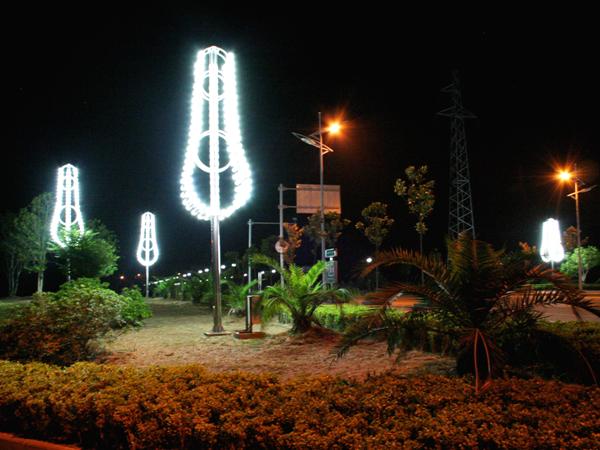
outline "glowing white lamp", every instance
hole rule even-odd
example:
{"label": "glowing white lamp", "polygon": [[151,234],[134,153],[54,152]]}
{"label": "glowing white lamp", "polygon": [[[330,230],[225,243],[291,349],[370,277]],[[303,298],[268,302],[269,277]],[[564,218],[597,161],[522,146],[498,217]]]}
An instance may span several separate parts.
{"label": "glowing white lamp", "polygon": [[558,263],[564,259],[565,253],[561,241],[559,225],[557,220],[550,218],[543,223],[542,234],[542,241],[540,247],[540,256],[544,262]]}
{"label": "glowing white lamp", "polygon": [[[226,334],[221,322],[220,248],[219,221],[228,217],[249,200],[252,186],[250,168],[245,155],[241,137],[235,71],[235,59],[233,54],[213,46],[198,52],[194,70],[194,82],[191,103],[191,119],[183,168],[180,180],[180,194],[183,205],[193,216],[203,220],[210,220],[212,237],[212,271],[215,301],[213,331],[207,335]],[[231,183],[231,201],[226,205],[221,205],[221,175],[228,175],[223,181]],[[209,175],[203,177],[205,186],[201,191],[208,193],[208,201],[202,198],[197,188],[203,173]]]}
{"label": "glowing white lamp", "polygon": [[79,183],[78,170],[74,165],[66,164],[58,169],[57,178],[56,197],[54,210],[50,230],[52,240],[59,246],[64,248],[68,243],[69,233],[75,229],[78,229],[79,233],[83,235],[84,229],[84,223],[80,207]]}
{"label": "glowing white lamp", "polygon": [[[249,200],[252,188],[250,168],[242,145],[239,119],[234,54],[213,46],[203,50],[198,53],[194,69],[194,83],[191,104],[191,117],[185,159],[180,181],[180,189],[183,205],[193,215],[200,219],[209,220],[217,216],[219,220],[225,219]],[[231,169],[231,180],[233,184],[233,197],[231,203],[225,207],[221,206],[220,189],[220,174]],[[196,170],[209,174],[209,202],[202,200],[196,189],[195,176]],[[221,166],[220,158],[226,154],[227,162]]]}
{"label": "glowing white lamp", "polygon": [[156,222],[155,215],[149,211],[142,214],[141,219],[140,238],[136,254],[138,262],[146,268],[146,297],[149,297],[149,267],[156,263],[159,256],[159,252],[156,235]]}

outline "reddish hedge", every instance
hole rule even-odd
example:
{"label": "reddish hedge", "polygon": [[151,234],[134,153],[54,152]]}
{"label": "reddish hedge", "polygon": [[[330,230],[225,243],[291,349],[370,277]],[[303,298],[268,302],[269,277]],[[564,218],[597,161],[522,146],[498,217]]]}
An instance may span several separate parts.
{"label": "reddish hedge", "polygon": [[37,363],[27,364],[0,362],[0,429],[33,437],[69,441],[90,448],[149,448],[333,448],[519,448],[596,448],[600,439],[600,389],[539,380],[500,380],[478,397],[469,381],[433,375],[408,378],[391,375],[375,376],[362,383],[329,377],[318,377],[282,382],[273,376],[242,373],[212,374],[197,366],[140,369],[82,363],[64,369]]}

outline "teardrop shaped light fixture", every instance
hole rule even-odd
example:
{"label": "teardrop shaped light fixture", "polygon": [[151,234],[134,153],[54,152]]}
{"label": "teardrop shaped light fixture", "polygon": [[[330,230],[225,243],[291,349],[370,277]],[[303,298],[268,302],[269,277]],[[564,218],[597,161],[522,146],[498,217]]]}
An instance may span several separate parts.
{"label": "teardrop shaped light fixture", "polygon": [[146,268],[146,286],[145,293],[147,299],[149,296],[149,267],[156,263],[159,257],[159,252],[156,234],[156,222],[155,215],[149,211],[142,214],[141,219],[140,238],[136,254],[138,262]]}
{"label": "teardrop shaped light fixture", "polygon": [[540,247],[540,255],[543,261],[546,262],[557,263],[563,260],[565,255],[564,249],[561,243],[561,238],[560,234],[559,223],[557,220],[550,218],[543,223],[542,234],[542,241]]}
{"label": "teardrop shaped light fixture", "polygon": [[[194,69],[194,83],[191,104],[191,120],[184,163],[180,181],[180,190],[183,206],[194,216],[204,221],[216,217],[220,220],[225,219],[249,200],[252,188],[250,168],[241,141],[234,54],[213,46],[202,50],[198,54]],[[226,206],[221,205],[220,174],[231,169],[233,194],[231,202]],[[196,188],[194,178],[196,170],[209,174],[209,197],[208,201],[202,199]],[[228,161],[223,164],[219,157],[227,153]]]}
{"label": "teardrop shaped light fixture", "polygon": [[69,234],[74,229],[78,229],[79,233],[83,235],[84,229],[84,223],[80,207],[80,199],[78,169],[74,166],[70,164],[66,164],[58,169],[55,205],[50,230],[52,240],[59,246],[64,248],[68,244]]}

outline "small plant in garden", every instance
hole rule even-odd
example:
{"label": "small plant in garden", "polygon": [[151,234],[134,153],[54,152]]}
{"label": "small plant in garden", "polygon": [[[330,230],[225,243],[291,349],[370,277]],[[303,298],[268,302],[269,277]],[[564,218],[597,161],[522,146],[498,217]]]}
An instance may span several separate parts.
{"label": "small plant in garden", "polygon": [[[468,234],[462,233],[457,240],[448,242],[448,264],[437,257],[428,257],[416,252],[399,249],[380,253],[375,262],[365,269],[365,275],[376,267],[398,264],[408,264],[421,269],[428,278],[428,283],[421,285],[398,282],[369,296],[385,302],[381,312],[362,321],[347,332],[340,348],[341,355],[358,341],[370,335],[382,335],[388,339],[388,350],[392,352],[420,333],[429,332],[447,336],[457,344],[460,351],[458,359],[459,371],[474,373],[478,392],[481,387],[481,380],[485,378],[487,386],[503,363],[503,353],[498,343],[508,328],[516,323],[533,333],[541,315],[534,311],[533,307],[560,304],[567,304],[600,316],[600,310],[594,307],[570,282],[565,276],[549,269],[543,265],[532,267],[522,260],[503,262],[501,251],[496,251],[487,243],[471,239]],[[418,294],[428,299],[431,306],[411,311],[403,319],[389,317],[387,300],[402,292]],[[531,285],[532,281],[543,281],[552,285],[551,289],[537,290]]]}
{"label": "small plant in garden", "polygon": [[327,302],[338,303],[348,298],[348,292],[343,289],[324,288],[320,282],[320,277],[325,268],[325,264],[321,261],[313,265],[305,274],[301,267],[292,264],[287,268],[281,268],[278,262],[271,258],[261,255],[255,255],[252,262],[267,265],[278,271],[284,281],[284,285],[277,284],[266,288],[262,294],[261,304],[263,320],[267,321],[281,310],[286,311],[292,316],[292,335],[306,332],[315,324],[320,325],[314,315],[315,311],[319,305]]}
{"label": "small plant in garden", "polygon": [[225,281],[226,290],[223,294],[223,299],[225,303],[230,309],[228,314],[234,314],[241,315],[245,312],[246,304],[246,299],[249,294],[251,289],[258,283],[258,280],[254,280],[249,283],[240,285],[230,281]]}

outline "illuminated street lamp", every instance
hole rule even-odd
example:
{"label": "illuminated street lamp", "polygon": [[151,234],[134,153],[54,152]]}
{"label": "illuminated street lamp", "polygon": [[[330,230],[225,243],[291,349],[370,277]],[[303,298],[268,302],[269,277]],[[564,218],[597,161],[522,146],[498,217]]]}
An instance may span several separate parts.
{"label": "illuminated street lamp", "polygon": [[[319,149],[320,177],[320,218],[321,240],[321,260],[325,263],[325,240],[324,197],[324,166],[323,159],[324,155],[330,152],[333,152],[333,149],[323,143],[323,130],[322,126],[321,111],[318,114],[318,130],[307,136],[293,132],[293,135],[305,143]],[[341,129],[341,124],[338,122],[334,122],[324,131],[333,134],[339,133]],[[325,270],[322,275],[324,286],[325,284]]]}
{"label": "illuminated street lamp", "polygon": [[579,194],[590,191],[597,186],[595,185],[586,187],[582,189],[581,187],[587,185],[577,175],[577,168],[575,164],[573,171],[566,170],[562,170],[557,174],[557,178],[562,181],[565,182],[573,181],[574,188],[574,192],[567,195],[575,200],[576,210],[576,230],[578,261],[578,286],[579,290],[583,290],[582,273],[581,239],[580,238],[581,232],[580,225]]}
{"label": "illuminated street lamp", "polygon": [[[198,52],[194,70],[194,82],[191,104],[191,118],[185,159],[180,181],[180,194],[183,205],[191,214],[199,219],[211,222],[212,269],[214,297],[213,331],[205,334],[212,336],[227,334],[222,325],[220,276],[221,266],[220,241],[220,221],[227,218],[248,201],[252,190],[250,167],[246,158],[241,136],[234,54],[213,46]],[[232,181],[233,194],[230,203],[226,205],[222,204],[220,175],[227,171],[227,179]],[[208,202],[197,189],[197,176],[198,172],[208,174],[208,189],[203,190],[208,194]]]}
{"label": "illuminated street lamp", "polygon": [[541,259],[545,262],[550,262],[553,269],[555,264],[563,260],[565,255],[561,240],[559,223],[557,220],[550,218],[543,223],[542,232],[542,239],[540,247],[540,253]]}
{"label": "illuminated street lamp", "polygon": [[145,291],[146,298],[149,298],[149,268],[158,261],[159,251],[157,243],[156,230],[156,222],[155,215],[149,211],[142,214],[141,219],[140,238],[136,254],[137,259],[140,264],[145,267],[146,280]]}
{"label": "illuminated street lamp", "polygon": [[80,207],[80,195],[78,171],[77,167],[67,164],[60,167],[57,174],[57,183],[55,196],[56,200],[50,228],[51,239],[59,246],[63,248],[67,246],[72,231],[76,228],[81,236],[84,232],[84,223]]}

